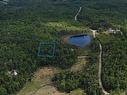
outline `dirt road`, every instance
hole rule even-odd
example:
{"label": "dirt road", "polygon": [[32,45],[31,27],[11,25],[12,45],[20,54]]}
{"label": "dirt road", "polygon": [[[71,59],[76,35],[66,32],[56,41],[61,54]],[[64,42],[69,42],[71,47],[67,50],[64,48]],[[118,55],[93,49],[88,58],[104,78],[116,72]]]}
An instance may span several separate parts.
{"label": "dirt road", "polygon": [[102,82],[102,78],[101,80],[102,76],[101,77],[102,73],[102,55],[103,49],[101,43],[99,43],[100,52],[99,57],[99,66],[98,75],[99,85],[102,90],[103,94],[105,95],[109,95],[109,94],[104,88]]}
{"label": "dirt road", "polygon": [[76,15],[75,16],[75,21],[77,21],[77,18],[80,13],[82,9],[82,7],[80,7]]}

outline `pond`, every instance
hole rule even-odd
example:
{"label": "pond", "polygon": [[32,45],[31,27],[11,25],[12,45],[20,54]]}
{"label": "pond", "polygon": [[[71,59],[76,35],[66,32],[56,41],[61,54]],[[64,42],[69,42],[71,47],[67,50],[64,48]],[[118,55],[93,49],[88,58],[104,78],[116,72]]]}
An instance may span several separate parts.
{"label": "pond", "polygon": [[87,35],[83,35],[85,34],[81,35],[74,35],[69,37],[68,39],[68,43],[71,45],[72,45],[82,48],[86,47],[89,43],[90,45],[92,38],[91,40],[91,36]]}

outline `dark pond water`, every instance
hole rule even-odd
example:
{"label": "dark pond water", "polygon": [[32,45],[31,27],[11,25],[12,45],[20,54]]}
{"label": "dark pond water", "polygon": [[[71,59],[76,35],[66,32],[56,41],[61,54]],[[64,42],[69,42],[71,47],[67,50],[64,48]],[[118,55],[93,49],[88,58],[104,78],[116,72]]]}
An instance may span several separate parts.
{"label": "dark pond water", "polygon": [[68,38],[68,43],[72,45],[74,45],[78,47],[83,48],[87,46],[89,43],[90,45],[92,38],[91,40],[91,36],[87,35],[73,35],[75,36],[70,36],[69,40]]}

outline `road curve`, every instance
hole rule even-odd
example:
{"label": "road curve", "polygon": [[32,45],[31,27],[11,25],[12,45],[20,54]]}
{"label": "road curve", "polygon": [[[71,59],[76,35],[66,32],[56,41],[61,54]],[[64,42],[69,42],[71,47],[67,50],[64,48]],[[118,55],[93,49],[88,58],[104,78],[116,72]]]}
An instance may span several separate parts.
{"label": "road curve", "polygon": [[[104,88],[102,82],[102,75],[101,77],[102,73],[102,56],[103,48],[101,43],[99,39],[97,39],[99,42],[100,53],[99,54],[99,64],[98,77],[99,85],[101,89],[103,94],[105,95],[109,95],[109,94]],[[76,15],[75,16],[75,21],[79,20],[77,18],[80,13],[82,9],[82,7],[80,7]],[[92,31],[93,33],[93,37],[96,38],[96,30],[94,30]],[[89,30],[91,31],[91,29]]]}
{"label": "road curve", "polygon": [[101,80],[102,76],[101,77],[102,73],[102,55],[103,49],[101,43],[99,42],[100,53],[99,56],[99,68],[98,75],[99,85],[102,90],[102,91],[104,95],[109,95],[109,94],[104,88],[102,82],[102,78]]}
{"label": "road curve", "polygon": [[80,13],[82,9],[82,7],[80,7],[76,15],[75,16],[75,21],[77,21],[77,18]]}

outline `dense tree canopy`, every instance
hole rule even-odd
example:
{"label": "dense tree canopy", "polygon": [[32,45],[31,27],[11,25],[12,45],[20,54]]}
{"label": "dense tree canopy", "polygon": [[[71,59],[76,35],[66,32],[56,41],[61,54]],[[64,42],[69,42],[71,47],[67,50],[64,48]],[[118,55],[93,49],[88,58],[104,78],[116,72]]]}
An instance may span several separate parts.
{"label": "dense tree canopy", "polygon": [[[127,64],[126,66],[127,60],[126,61],[127,53],[127,22],[126,17],[127,19],[127,14],[126,10],[127,0],[66,0],[10,0],[7,6],[0,2],[0,95],[12,95],[21,89],[26,82],[30,80],[33,75],[33,72],[38,68],[45,65],[49,65],[58,66],[63,69],[71,67],[75,63],[77,59],[77,53],[76,49],[72,52],[71,47],[60,42],[62,36],[67,34],[76,33],[82,33],[86,32],[87,27],[95,29],[99,29],[104,31],[109,28],[116,26],[120,26],[123,36],[119,35],[105,35],[101,32],[99,36],[98,36],[104,47],[103,58],[103,74],[102,80],[103,78],[104,87],[109,91],[113,93],[119,89],[123,92],[127,86]],[[92,43],[90,49],[89,56],[91,56],[87,65],[82,72],[75,73],[68,71],[62,72],[54,77],[53,81],[57,84],[55,84],[60,90],[64,91],[69,92],[74,89],[81,88],[86,91],[88,95],[100,95],[100,90],[98,84],[97,73],[98,67],[97,63],[98,48],[98,44],[95,39],[95,43]],[[56,40],[61,43],[57,44],[56,57],[50,58],[42,58],[37,56],[38,49],[39,43],[43,41],[47,41],[51,41]],[[74,17],[80,5],[83,8],[79,16],[78,15],[79,21],[74,23]],[[18,73],[16,76],[14,72]]]}

